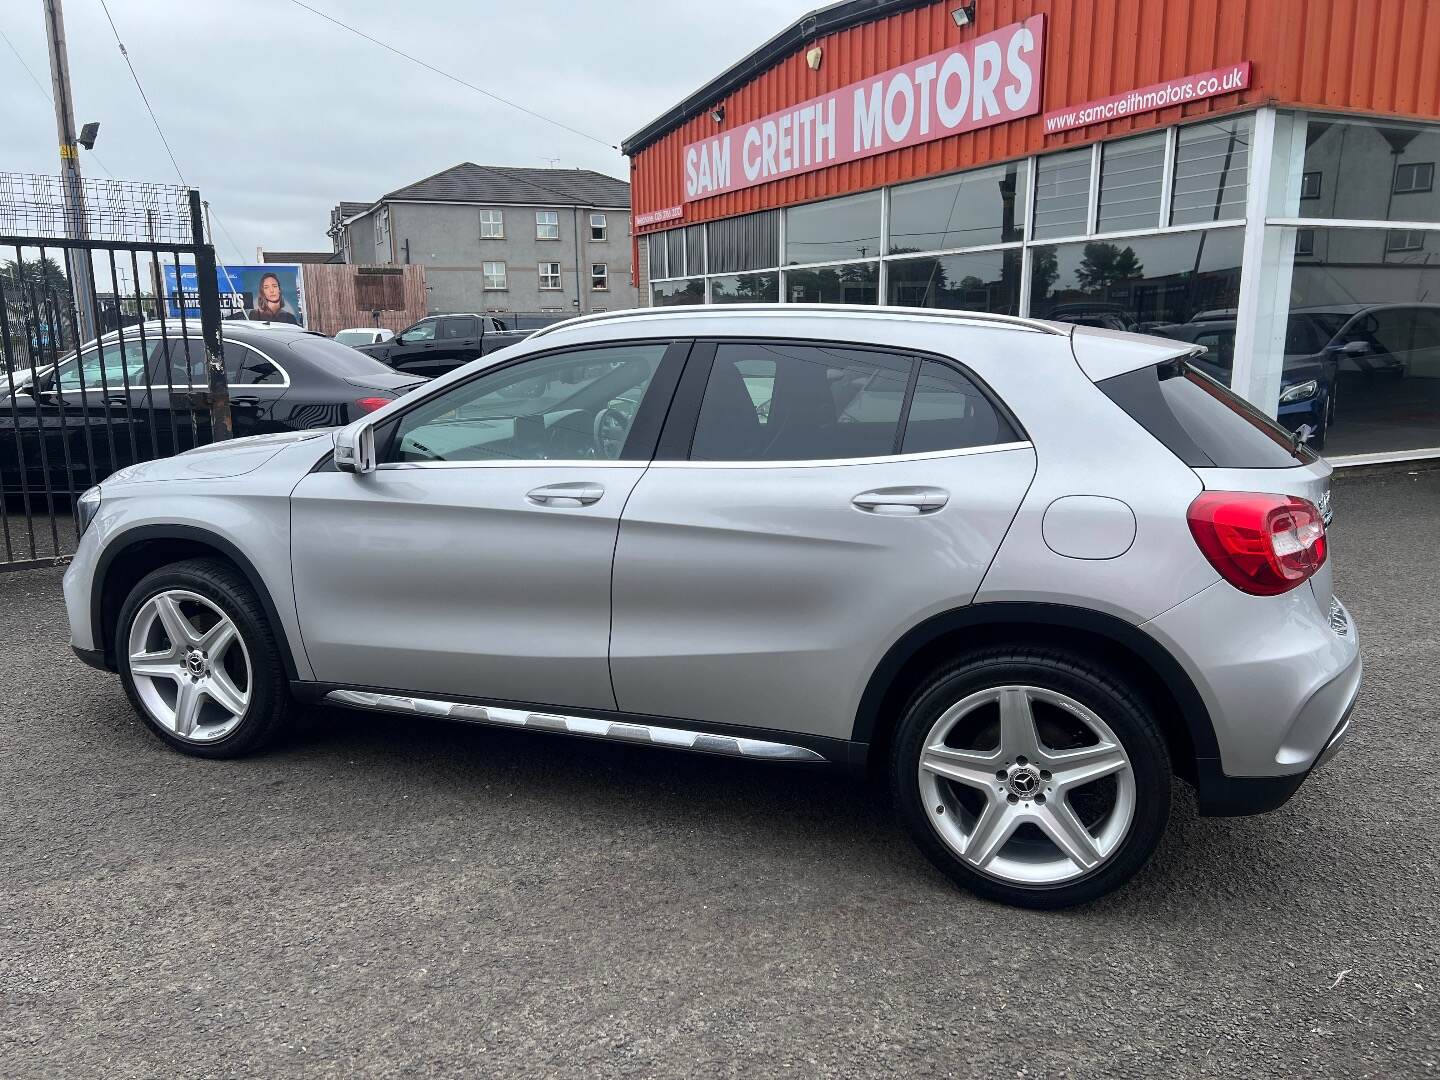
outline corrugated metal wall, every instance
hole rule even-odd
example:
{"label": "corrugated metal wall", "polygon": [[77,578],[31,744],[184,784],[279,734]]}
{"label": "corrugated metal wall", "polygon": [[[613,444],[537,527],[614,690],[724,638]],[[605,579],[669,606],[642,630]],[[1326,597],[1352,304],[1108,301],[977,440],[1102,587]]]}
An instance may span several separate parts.
{"label": "corrugated metal wall", "polygon": [[[703,114],[642,150],[632,164],[633,204],[637,214],[683,203],[683,147],[689,142],[744,123],[1038,13],[1047,15],[1041,113],[1248,59],[1255,63],[1249,90],[1046,137],[1039,116],[934,141],[684,205],[686,223],[808,201],[1092,141],[1266,102],[1429,118],[1440,114],[1440,0],[979,0],[976,27],[957,30],[948,12],[956,3],[945,0],[820,39],[825,54],[820,72],[810,71],[801,50],[727,98],[723,126]],[[639,232],[678,225],[670,221]]]}
{"label": "corrugated metal wall", "polygon": [[[341,329],[373,326],[374,322],[370,308],[360,308],[356,298],[355,282],[357,266],[348,264],[316,264],[303,267],[303,281],[307,328],[332,336]],[[381,310],[380,325],[396,332],[406,329],[427,314],[427,296],[424,266],[414,264],[401,267],[386,267],[402,271],[404,310]]]}

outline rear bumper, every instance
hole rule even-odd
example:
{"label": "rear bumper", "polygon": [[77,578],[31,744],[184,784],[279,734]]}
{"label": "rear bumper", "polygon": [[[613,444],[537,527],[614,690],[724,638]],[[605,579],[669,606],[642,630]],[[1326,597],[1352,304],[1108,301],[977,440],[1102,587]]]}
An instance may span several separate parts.
{"label": "rear bumper", "polygon": [[1196,782],[1198,811],[1203,816],[1242,816],[1264,813],[1274,810],[1289,800],[1314,770],[1322,766],[1336,755],[1348,737],[1351,729],[1353,711],[1359,692],[1358,679],[1348,705],[1324,746],[1308,768],[1293,774],[1269,777],[1238,777],[1225,774],[1218,759],[1209,758],[1198,760]]}
{"label": "rear bumper", "polygon": [[1209,815],[1252,814],[1274,809],[1293,795],[1311,771],[1338,751],[1348,733],[1363,674],[1356,627],[1341,604],[1331,599],[1328,615],[1310,588],[1296,589],[1276,597],[1253,597],[1220,582],[1144,626],[1185,668],[1206,706],[1215,739],[1214,748],[1200,750],[1195,771],[1201,813]]}

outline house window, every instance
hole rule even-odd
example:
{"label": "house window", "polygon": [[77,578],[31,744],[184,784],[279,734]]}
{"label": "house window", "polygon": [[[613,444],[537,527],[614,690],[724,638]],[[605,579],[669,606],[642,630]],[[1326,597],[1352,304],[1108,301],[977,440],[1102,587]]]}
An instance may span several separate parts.
{"label": "house window", "polygon": [[1429,192],[1433,189],[1434,169],[1434,162],[1419,162],[1421,163],[1397,164],[1395,173],[1393,192],[1399,194]]}
{"label": "house window", "polygon": [[480,234],[482,239],[504,239],[503,212],[497,209],[484,209],[480,211]]}
{"label": "house window", "polygon": [[380,211],[377,218],[376,234],[378,243],[388,241],[389,235],[389,214],[388,207],[384,207]]}
{"label": "house window", "polygon": [[1387,233],[1386,252],[1400,252],[1419,251],[1424,249],[1425,232],[1417,230],[1392,230]]}
{"label": "house window", "polygon": [[1303,173],[1301,179],[1300,199],[1304,200],[1320,198],[1322,189],[1322,173],[1318,171]]}
{"label": "house window", "polygon": [[591,291],[608,291],[608,266],[604,263],[591,263]]}
{"label": "house window", "polygon": [[1301,228],[1296,230],[1296,243],[1295,252],[1296,256],[1313,256],[1314,252],[1315,228]]}
{"label": "house window", "polygon": [[607,219],[605,213],[591,213],[589,217],[590,231],[590,240],[595,241],[605,241],[607,237]]}
{"label": "house window", "polygon": [[542,240],[559,240],[559,211],[537,211],[535,215],[536,225],[536,238]]}
{"label": "house window", "polygon": [[557,291],[562,289],[561,266],[560,262],[542,262],[538,264],[539,286],[540,290]]}
{"label": "house window", "polygon": [[484,290],[507,290],[506,264],[502,261],[487,261],[483,263]]}

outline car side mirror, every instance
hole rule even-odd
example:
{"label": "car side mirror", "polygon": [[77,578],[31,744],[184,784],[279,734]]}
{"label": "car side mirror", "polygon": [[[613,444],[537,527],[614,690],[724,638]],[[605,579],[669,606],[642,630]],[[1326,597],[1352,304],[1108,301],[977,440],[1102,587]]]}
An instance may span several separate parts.
{"label": "car side mirror", "polygon": [[1342,346],[1340,351],[1349,356],[1361,356],[1369,354],[1372,350],[1370,343],[1362,340],[1356,340],[1348,342]]}
{"label": "car side mirror", "polygon": [[376,471],[376,459],[374,425],[365,420],[338,430],[335,435],[335,464],[339,471],[357,474],[364,474]]}

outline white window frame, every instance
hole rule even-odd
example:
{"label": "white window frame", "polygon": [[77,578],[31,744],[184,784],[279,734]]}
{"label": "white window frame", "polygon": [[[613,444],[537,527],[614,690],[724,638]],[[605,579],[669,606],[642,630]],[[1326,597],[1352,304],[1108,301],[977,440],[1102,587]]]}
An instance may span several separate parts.
{"label": "white window frame", "polygon": [[[484,291],[504,291],[508,289],[508,270],[504,260],[488,260],[482,262],[483,287]],[[492,277],[498,277],[499,284],[492,284]],[[490,268],[498,267],[498,274]]]}
{"label": "white window frame", "polygon": [[[590,242],[608,242],[608,218],[604,212],[591,212],[589,216]],[[599,235],[595,235],[598,229]]]}
{"label": "white window frame", "polygon": [[376,229],[376,233],[377,243],[389,240],[390,226],[389,210],[388,207],[382,207],[377,214]]}
{"label": "white window frame", "polygon": [[[609,292],[608,279],[608,264],[604,262],[592,262],[590,268],[590,287],[592,292]],[[601,271],[597,276],[596,272],[597,268]],[[602,284],[595,284],[598,279]]]}
{"label": "white window frame", "polygon": [[[504,220],[503,210],[492,208],[480,209],[480,239],[505,239]],[[493,220],[488,220],[487,215],[493,215]],[[492,229],[499,231],[488,231]]]}
{"label": "white window frame", "polygon": [[[544,261],[537,264],[537,274],[540,291],[563,291],[563,267],[559,261]],[[555,283],[551,285],[545,284],[546,280],[552,278]],[[553,274],[547,272],[546,267],[554,267]]]}
{"label": "white window frame", "polygon": [[[559,212],[554,210],[537,210],[535,214],[536,230],[536,241],[556,241],[560,240],[559,221]],[[554,235],[546,235],[545,230],[554,229]]]}
{"label": "white window frame", "polygon": [[[1434,190],[1435,166],[1435,162],[1410,162],[1406,163],[1397,163],[1392,181],[1392,194],[1428,193]],[[1428,169],[1427,180],[1424,186],[1411,186],[1403,188],[1398,186],[1401,169],[1412,169],[1412,176],[1419,177],[1424,169]]]}

